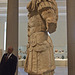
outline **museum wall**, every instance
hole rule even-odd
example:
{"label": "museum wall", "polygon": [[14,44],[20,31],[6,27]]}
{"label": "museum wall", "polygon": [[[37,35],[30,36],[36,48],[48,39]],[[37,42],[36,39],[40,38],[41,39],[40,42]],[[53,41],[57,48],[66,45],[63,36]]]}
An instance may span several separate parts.
{"label": "museum wall", "polygon": [[2,53],[4,53],[4,29],[5,23],[7,19],[7,0],[0,0],[0,49],[2,49]]}
{"label": "museum wall", "polygon": [[[21,47],[21,46],[26,46],[27,45],[27,40],[28,40],[27,34],[28,34],[27,27],[29,27],[27,26],[27,21],[28,21],[26,16],[23,17],[23,16],[21,17],[21,16],[19,17],[19,36],[18,37],[19,37],[19,47]],[[24,18],[22,19],[22,18]],[[22,19],[22,20],[21,19]],[[23,20],[24,19],[24,20]]]}
{"label": "museum wall", "polygon": [[4,40],[3,42],[4,38],[4,24],[0,22],[0,49],[3,49]]}

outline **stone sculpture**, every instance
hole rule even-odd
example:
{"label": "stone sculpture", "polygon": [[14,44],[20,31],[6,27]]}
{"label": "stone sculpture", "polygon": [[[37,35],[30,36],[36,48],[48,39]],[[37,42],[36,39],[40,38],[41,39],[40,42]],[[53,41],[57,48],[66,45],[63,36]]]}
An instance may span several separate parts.
{"label": "stone sculpture", "polygon": [[54,60],[53,47],[52,41],[50,37],[47,33],[48,31],[51,35],[51,33],[55,32],[57,27],[58,13],[57,2],[56,4],[55,0],[31,0],[27,7],[27,8],[29,12],[28,16],[29,20],[28,25],[28,40],[27,51],[27,55],[25,63],[25,71],[28,72],[29,75],[52,75],[54,74],[55,64]]}

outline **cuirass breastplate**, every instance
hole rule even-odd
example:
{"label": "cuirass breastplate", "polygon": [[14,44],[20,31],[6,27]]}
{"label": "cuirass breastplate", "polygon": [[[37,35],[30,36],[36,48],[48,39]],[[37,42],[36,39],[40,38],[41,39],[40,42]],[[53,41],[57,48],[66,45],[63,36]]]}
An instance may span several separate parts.
{"label": "cuirass breastplate", "polygon": [[34,33],[37,32],[46,31],[46,27],[42,19],[39,14],[33,16],[29,19],[28,26],[28,36],[30,36]]}
{"label": "cuirass breastplate", "polygon": [[[28,26],[28,34],[29,38],[28,36],[28,42],[29,42],[31,46],[35,46],[38,42],[38,44],[43,42],[43,41],[47,39],[46,27],[42,19],[39,14],[33,16],[29,19]],[[42,40],[41,41],[41,39],[42,39]]]}

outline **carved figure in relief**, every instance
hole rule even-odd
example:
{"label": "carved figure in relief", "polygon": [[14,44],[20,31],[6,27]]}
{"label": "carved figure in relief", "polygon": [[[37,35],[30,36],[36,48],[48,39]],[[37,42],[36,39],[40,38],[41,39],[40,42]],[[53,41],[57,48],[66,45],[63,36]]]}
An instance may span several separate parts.
{"label": "carved figure in relief", "polygon": [[29,20],[28,25],[28,40],[27,51],[27,55],[25,63],[25,71],[29,73],[29,75],[52,75],[54,74],[55,64],[53,50],[53,45],[52,41],[50,37],[47,33],[48,31],[51,35],[51,33],[55,32],[57,27],[58,13],[57,2],[56,4],[55,0],[31,0],[27,7],[27,8],[29,12],[28,16]]}

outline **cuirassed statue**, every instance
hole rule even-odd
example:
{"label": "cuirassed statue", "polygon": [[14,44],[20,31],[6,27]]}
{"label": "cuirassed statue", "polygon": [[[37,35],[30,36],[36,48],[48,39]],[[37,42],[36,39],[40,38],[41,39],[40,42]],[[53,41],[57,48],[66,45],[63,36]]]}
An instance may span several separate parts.
{"label": "cuirassed statue", "polygon": [[56,31],[57,25],[58,15],[58,11],[57,4],[55,0],[31,0],[27,7],[27,8],[29,12],[28,16],[29,20],[28,25],[28,38],[27,53],[27,57],[25,63],[25,71],[30,75],[52,75],[54,74],[55,64],[53,50],[53,46],[52,41],[50,37],[47,33],[49,32],[50,34]]}

